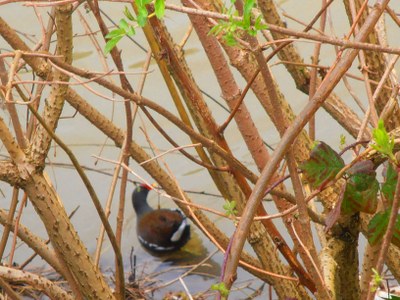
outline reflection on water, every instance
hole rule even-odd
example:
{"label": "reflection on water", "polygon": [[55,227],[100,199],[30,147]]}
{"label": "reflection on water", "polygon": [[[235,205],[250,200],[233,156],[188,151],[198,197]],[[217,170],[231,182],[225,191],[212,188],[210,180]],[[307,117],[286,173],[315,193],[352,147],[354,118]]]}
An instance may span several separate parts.
{"label": "reflection on water", "polygon": [[[165,295],[170,291],[171,287],[177,284],[181,284],[181,280],[196,280],[198,283],[203,282],[208,282],[210,279],[217,282],[221,271],[221,264],[213,258],[218,251],[214,250],[211,254],[204,245],[202,240],[196,230],[192,230],[191,238],[187,244],[180,250],[168,253],[159,253],[150,251],[144,248],[140,248],[153,258],[153,260],[147,260],[142,263],[136,264],[132,263],[131,275],[129,277],[129,284],[132,289],[139,288],[145,291],[147,295]],[[136,257],[137,261],[141,261],[141,257]]]}
{"label": "reflection on water", "polygon": [[[185,299],[189,299],[187,295],[188,293],[195,299],[216,299],[216,292],[210,288],[214,284],[220,282],[221,268],[224,259],[223,254],[212,245],[204,245],[209,241],[201,237],[202,233],[197,232],[197,229],[193,228],[191,240],[181,249],[172,253],[161,254],[157,253],[151,253],[140,246],[132,254],[129,281],[127,285],[127,289],[130,293],[131,299],[136,299],[142,297],[146,299],[164,299],[168,300]],[[240,270],[238,274],[238,279],[235,283],[230,295],[230,299],[259,299],[264,299],[265,295],[265,283]],[[129,270],[127,266],[125,270]],[[138,294],[139,290],[142,294]]]}

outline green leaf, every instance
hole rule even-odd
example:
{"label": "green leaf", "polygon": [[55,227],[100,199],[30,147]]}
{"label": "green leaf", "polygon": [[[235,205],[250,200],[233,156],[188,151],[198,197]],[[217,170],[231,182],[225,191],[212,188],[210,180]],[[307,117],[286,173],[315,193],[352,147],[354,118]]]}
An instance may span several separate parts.
{"label": "green leaf", "polygon": [[394,137],[390,138],[385,128],[383,120],[380,119],[378,123],[378,127],[377,128],[373,130],[373,139],[375,143],[375,144],[371,145],[374,149],[390,159],[395,162],[396,160],[393,153],[394,145]]}
{"label": "green leaf", "polygon": [[128,23],[125,19],[121,19],[119,23],[119,26],[121,34],[121,36],[123,32],[123,35],[133,35],[135,34],[135,30],[133,26]]}
{"label": "green leaf", "polygon": [[251,11],[255,4],[255,0],[246,0],[244,4],[243,13],[243,28],[246,29],[249,27],[250,27],[251,15]]}
{"label": "green leaf", "polygon": [[222,38],[226,41],[226,42],[228,46],[234,46],[238,43],[237,42],[235,38],[233,33],[229,32]]}
{"label": "green leaf", "polygon": [[128,22],[124,19],[121,19],[119,23],[119,28],[123,29],[125,33],[129,30],[129,26]]}
{"label": "green leaf", "polygon": [[158,19],[160,19],[164,16],[165,12],[165,0],[156,0],[154,5],[155,9],[155,13]]}
{"label": "green leaf", "polygon": [[395,229],[392,238],[391,242],[398,247],[400,247],[400,216],[398,216],[397,219],[395,226]]}
{"label": "green leaf", "polygon": [[208,35],[213,35],[217,36],[223,29],[223,24],[221,23],[218,24],[212,27],[208,33]]}
{"label": "green leaf", "polygon": [[124,15],[131,21],[136,21],[135,17],[131,14],[127,6],[126,8],[125,6],[124,11]]}
{"label": "green leaf", "polygon": [[151,0],[135,0],[136,5],[139,7],[143,7],[147,4],[151,3],[153,1]]}
{"label": "green leaf", "polygon": [[107,39],[110,39],[121,36],[121,37],[125,35],[125,31],[122,29],[118,28],[118,29],[113,30],[109,32],[106,36]]}
{"label": "green leaf", "polygon": [[260,15],[256,18],[255,22],[254,27],[256,30],[264,30],[268,28],[269,27],[265,24],[262,24],[262,16]]}
{"label": "green leaf", "polygon": [[212,290],[219,291],[223,297],[227,297],[229,294],[229,289],[227,289],[227,288],[223,282],[219,282],[221,283],[213,284],[211,287]]}
{"label": "green leaf", "polygon": [[[387,209],[386,211],[378,213],[373,217],[369,223],[368,228],[367,234],[368,240],[371,245],[375,245],[380,242],[386,231],[390,217],[391,209]],[[398,215],[394,228],[393,235],[391,241],[396,246],[400,247],[400,215]]]}
{"label": "green leaf", "polygon": [[383,120],[380,119],[378,123],[378,127],[373,130],[373,137],[375,142],[379,145],[388,144],[389,142],[389,137],[387,132],[384,126],[384,124]]}
{"label": "green leaf", "polygon": [[368,241],[371,245],[375,245],[380,241],[384,234],[386,230],[388,224],[390,212],[390,210],[385,210],[387,211],[377,213],[370,221],[368,225],[368,229],[367,233]]}
{"label": "green leaf", "polygon": [[256,29],[252,29],[251,27],[247,29],[247,33],[252,36],[256,36],[257,34],[257,30]]}
{"label": "green leaf", "polygon": [[347,214],[351,214],[357,212],[363,212],[372,214],[376,211],[377,207],[378,199],[377,195],[379,190],[379,184],[376,178],[375,172],[372,173],[374,174],[368,173],[359,172],[352,175],[351,176],[347,183],[341,208],[341,212]]}
{"label": "green leaf", "polygon": [[147,21],[148,13],[147,9],[143,6],[142,7],[138,7],[137,21],[139,26],[142,27],[144,27],[145,26]]}
{"label": "green leaf", "polygon": [[398,177],[397,173],[394,169],[392,164],[389,163],[386,172],[386,176],[385,181],[382,185],[382,186],[381,190],[385,198],[391,203],[393,201]]}
{"label": "green leaf", "polygon": [[231,23],[232,24],[228,23],[227,26],[226,31],[232,34],[233,35],[235,35],[237,32],[238,26],[239,25],[235,22]]}
{"label": "green leaf", "polygon": [[135,30],[133,26],[129,26],[128,31],[125,33],[130,36],[135,35],[136,31],[135,33]]}
{"label": "green leaf", "polygon": [[310,157],[307,161],[303,162],[299,167],[304,173],[304,177],[307,182],[314,188],[318,187],[326,181],[332,180],[344,166],[344,162],[342,158],[329,146],[323,142],[318,142],[311,152]]}
{"label": "green leaf", "polygon": [[122,38],[124,36],[117,36],[113,38],[108,41],[107,41],[104,52],[107,54],[111,52],[111,51]]}

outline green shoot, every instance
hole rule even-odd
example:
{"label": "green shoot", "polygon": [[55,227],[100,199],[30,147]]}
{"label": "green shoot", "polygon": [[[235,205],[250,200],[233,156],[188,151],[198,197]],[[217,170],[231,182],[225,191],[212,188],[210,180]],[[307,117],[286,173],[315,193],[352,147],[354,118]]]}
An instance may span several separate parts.
{"label": "green shoot", "polygon": [[377,128],[373,130],[373,139],[375,143],[375,144],[371,145],[375,150],[379,152],[384,156],[388,158],[397,165],[397,162],[395,157],[393,153],[394,145],[394,137],[390,138],[388,133],[385,128],[383,120],[380,119],[378,123],[378,127]]}
{"label": "green shoot", "polygon": [[[121,19],[119,23],[119,27],[116,29],[109,32],[106,36],[108,40],[106,44],[104,52],[107,54],[111,52],[111,51],[122,38],[127,35],[131,36],[135,34],[135,30],[133,26],[128,24],[128,23],[125,19]],[[130,19],[129,16],[128,19]]]}
{"label": "green shoot", "polygon": [[[111,31],[106,37],[108,40],[104,50],[105,54],[111,53],[110,52],[124,36],[130,36],[135,35],[135,27],[139,26],[143,28],[146,24],[148,19],[154,15],[160,19],[164,17],[165,11],[165,0],[134,0],[137,8],[137,14],[136,19],[126,6],[124,10],[124,14],[127,19],[121,19],[117,29]],[[155,11],[153,14],[149,15],[146,5],[150,4],[150,3],[154,2],[154,7]],[[134,24],[129,24],[128,21],[132,22]]]}
{"label": "green shoot", "polygon": [[340,147],[338,147],[342,150],[345,148],[346,144],[346,136],[342,134],[340,136]]}
{"label": "green shoot", "polygon": [[214,284],[211,286],[211,290],[219,291],[222,297],[226,298],[229,294],[229,290],[225,285],[225,283],[221,282],[220,283]]}
{"label": "green shoot", "polygon": [[371,291],[374,292],[375,292],[381,283],[383,279],[377,271],[376,269],[372,268],[372,271],[374,275],[373,276],[373,286],[371,287]]}
{"label": "green shoot", "polygon": [[251,23],[252,16],[251,12],[257,2],[254,0],[246,0],[244,4],[243,15],[242,20],[238,20],[234,17],[238,17],[238,12],[234,8],[234,2],[236,1],[231,1],[232,5],[226,12],[229,16],[229,21],[221,21],[210,30],[209,34],[212,34],[216,36],[221,33],[223,34],[222,38],[229,46],[233,46],[237,45],[237,40],[240,34],[240,29],[253,36],[255,36],[258,31],[262,30],[267,29],[266,25],[262,23],[262,17],[260,16],[255,19],[253,25]]}
{"label": "green shoot", "polygon": [[236,216],[238,212],[236,209],[236,205],[237,205],[236,201],[226,201],[224,205],[223,204],[223,209],[224,209],[227,216]]}

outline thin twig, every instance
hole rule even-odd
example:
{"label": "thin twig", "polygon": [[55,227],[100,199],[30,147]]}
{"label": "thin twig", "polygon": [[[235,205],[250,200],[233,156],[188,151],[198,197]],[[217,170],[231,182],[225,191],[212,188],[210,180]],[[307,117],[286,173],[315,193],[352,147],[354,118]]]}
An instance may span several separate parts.
{"label": "thin twig", "polygon": [[146,108],[142,107],[142,110],[153,125],[164,137],[167,141],[177,149],[186,157],[195,163],[206,168],[211,170],[224,171],[228,171],[230,170],[229,166],[223,167],[218,167],[202,161],[194,157],[183,149],[179,149],[180,147],[166,132],[152,116],[148,111]]}
{"label": "thin twig", "polygon": [[[28,197],[26,193],[24,193],[24,195],[20,204],[20,208],[17,215],[15,222],[14,228],[14,232],[18,232],[18,227],[22,216],[23,208],[25,207],[27,200]],[[13,237],[10,254],[9,257],[9,266],[12,266],[13,264],[13,260],[15,248],[17,241],[17,234],[14,234]]]}
{"label": "thin twig", "polygon": [[19,188],[14,186],[13,191],[12,198],[9,210],[7,223],[4,227],[3,233],[0,245],[0,261],[2,261],[3,256],[5,248],[7,244],[13,221],[15,212],[17,206],[18,200]]}
{"label": "thin twig", "polygon": [[[369,79],[368,68],[366,64],[366,59],[364,51],[360,51],[358,56],[361,66],[361,71],[364,78],[364,82],[368,98],[369,107],[368,112],[366,115],[367,118],[370,118],[371,124],[372,122],[373,127],[376,127],[378,122],[378,115],[374,104],[371,85],[369,83]],[[354,5],[354,1],[349,1],[350,8],[353,20],[352,29],[354,29],[354,33],[357,34],[358,32],[358,23],[363,13],[367,7],[368,1],[369,0],[365,0],[356,15],[356,9]]]}
{"label": "thin twig", "polygon": [[[313,68],[310,73],[309,96],[309,100],[310,98],[311,100],[314,95],[317,88],[318,77],[317,74],[317,69]],[[322,7],[326,7],[321,16],[320,23],[320,30],[323,34],[325,32],[326,20],[327,11],[326,0],[322,0]],[[320,43],[317,43],[314,48],[314,50],[312,58],[312,63],[314,64],[318,64],[319,60],[321,45]],[[315,117],[312,117],[309,122],[309,135],[311,140],[314,141],[315,139]]]}
{"label": "thin twig", "polygon": [[[304,244],[300,238],[297,233],[294,224],[293,226],[293,222],[291,222],[291,227],[300,245],[303,249],[307,255],[309,259],[312,263],[317,275],[318,275],[320,283],[321,281],[326,289],[326,287],[324,283],[324,279],[322,274],[318,267],[317,263],[315,259],[317,259],[317,257],[314,258],[310,253],[307,248]],[[326,290],[326,294],[330,295],[329,294],[329,292]]]}
{"label": "thin twig", "polygon": [[181,50],[185,45],[191,35],[191,34],[193,30],[193,25],[190,23],[186,32],[180,43],[179,42],[178,46]]}
{"label": "thin twig", "polygon": [[[27,149],[27,143],[22,128],[21,123],[18,117],[18,113],[14,104],[14,100],[11,92],[9,95],[9,102],[5,100],[5,105],[10,115],[16,137],[18,143],[22,149]],[[0,81],[4,87],[7,95],[7,88],[12,88],[12,83],[13,78],[8,77],[11,76],[15,76],[16,74],[11,72],[13,67],[10,68],[9,76],[7,74],[5,64],[5,60],[2,58],[0,58]],[[14,59],[13,66],[19,62]],[[4,94],[4,98],[8,97]],[[5,92],[1,90],[2,94]]]}
{"label": "thin twig", "polygon": [[181,146],[171,149],[165,151],[155,156],[148,160],[146,160],[140,163],[140,165],[142,165],[146,163],[150,162],[159,158],[163,156],[172,152],[179,151],[186,148],[190,148],[200,146],[202,145],[199,143],[196,144],[193,144]]}
{"label": "thin twig", "polygon": [[[107,218],[109,218],[111,211],[112,199],[113,199],[116,186],[117,182],[120,177],[120,164],[121,162],[122,164],[122,156],[123,158],[122,152],[121,152],[119,160],[120,163],[116,164],[115,167],[112,180],[110,186],[108,195],[105,208],[105,213]],[[94,262],[96,266],[98,266],[100,259],[105,230],[104,225],[101,225],[100,231],[98,236],[97,239],[96,249],[94,257]]]}
{"label": "thin twig", "polygon": [[193,298],[190,293],[187,287],[182,278],[183,277],[179,277],[179,281],[182,285],[187,295],[190,300],[193,300]]}

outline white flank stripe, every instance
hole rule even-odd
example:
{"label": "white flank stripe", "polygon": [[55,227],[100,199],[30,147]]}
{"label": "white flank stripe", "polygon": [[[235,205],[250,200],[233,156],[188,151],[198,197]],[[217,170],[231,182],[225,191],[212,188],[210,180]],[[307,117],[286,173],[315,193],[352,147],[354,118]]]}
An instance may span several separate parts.
{"label": "white flank stripe", "polygon": [[176,242],[180,240],[185,229],[187,225],[187,220],[185,219],[184,218],[181,224],[175,233],[172,235],[171,240],[172,242]]}
{"label": "white flank stripe", "polygon": [[140,236],[138,236],[139,239],[141,243],[147,246],[152,250],[157,251],[169,251],[174,249],[174,246],[168,247],[163,247],[156,244],[150,243],[145,240]]}

